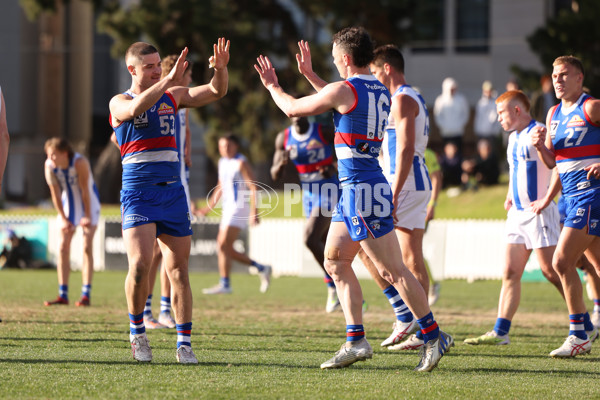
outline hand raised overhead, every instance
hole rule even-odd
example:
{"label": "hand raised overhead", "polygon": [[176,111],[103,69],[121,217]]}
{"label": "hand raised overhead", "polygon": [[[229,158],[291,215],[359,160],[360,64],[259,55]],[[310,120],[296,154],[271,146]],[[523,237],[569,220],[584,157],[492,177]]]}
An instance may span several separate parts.
{"label": "hand raised overhead", "polygon": [[272,86],[278,86],[278,81],[275,69],[272,64],[268,57],[261,55],[257,59],[257,64],[254,65],[254,67],[259,74],[262,84],[268,89]]}

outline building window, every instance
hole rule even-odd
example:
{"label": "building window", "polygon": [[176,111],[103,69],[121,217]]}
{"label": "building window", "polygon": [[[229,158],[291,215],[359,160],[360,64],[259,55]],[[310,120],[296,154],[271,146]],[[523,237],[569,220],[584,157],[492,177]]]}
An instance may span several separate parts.
{"label": "building window", "polygon": [[428,52],[444,52],[445,0],[421,0],[415,2],[413,10],[414,10],[412,21],[412,36],[411,47],[413,52],[423,53]]}
{"label": "building window", "polygon": [[489,0],[456,0],[456,16],[455,39],[455,51],[461,53],[487,53],[489,50],[489,23],[490,17],[489,4]]}

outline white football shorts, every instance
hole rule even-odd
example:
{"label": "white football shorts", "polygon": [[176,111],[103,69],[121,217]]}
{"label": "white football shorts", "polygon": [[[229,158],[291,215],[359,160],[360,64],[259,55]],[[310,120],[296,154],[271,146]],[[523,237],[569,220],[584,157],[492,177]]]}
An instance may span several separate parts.
{"label": "white football shorts", "polygon": [[399,221],[395,223],[395,227],[409,229],[409,230],[418,229],[425,229],[425,222],[427,211],[427,205],[431,196],[431,191],[427,190],[423,191],[403,191],[398,194],[398,207],[395,213]]}
{"label": "white football shorts", "polygon": [[525,244],[527,249],[534,249],[547,247],[556,245],[560,234],[560,217],[556,204],[553,202],[539,214],[527,210],[521,211],[517,210],[514,206],[509,209],[506,222],[505,229],[508,244]]}

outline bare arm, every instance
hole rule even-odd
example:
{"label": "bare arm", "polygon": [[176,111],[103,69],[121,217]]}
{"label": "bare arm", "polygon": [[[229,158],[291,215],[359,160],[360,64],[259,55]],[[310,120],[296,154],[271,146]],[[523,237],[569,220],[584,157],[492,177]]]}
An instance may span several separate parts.
{"label": "bare arm", "polygon": [[396,169],[394,179],[392,183],[392,191],[395,200],[402,189],[411,169],[415,151],[415,118],[419,111],[418,104],[410,97],[405,95],[401,95],[394,98],[391,105],[391,113],[396,124]]}
{"label": "bare arm", "polygon": [[7,161],[10,139],[8,130],[7,126],[6,113],[5,103],[3,95],[0,90],[0,190],[2,186],[3,177]]}
{"label": "bare arm", "polygon": [[130,120],[141,114],[151,108],[160,98],[166,91],[174,86],[174,82],[178,81],[184,73],[188,63],[184,60],[188,52],[186,47],[180,55],[175,65],[169,74],[158,82],[134,98],[123,94],[116,95],[111,100],[109,104],[113,126],[118,125],[120,122]]}
{"label": "bare arm", "polygon": [[289,117],[317,115],[329,110],[335,109],[342,113],[348,111],[353,105],[355,101],[355,97],[351,88],[344,82],[337,82],[328,84],[322,89],[318,93],[297,99],[284,92],[282,88],[278,85],[278,80],[271,62],[268,58],[261,55],[254,66],[260,77],[261,81],[265,87],[270,93],[277,106]]}
{"label": "bare arm", "polygon": [[205,215],[209,213],[215,206],[221,197],[222,193],[221,184],[219,180],[216,187],[212,190],[212,194],[209,198],[206,206],[198,210],[197,213],[204,216]]}
{"label": "bare arm", "polygon": [[257,210],[257,189],[255,183],[255,177],[251,168],[247,161],[242,161],[240,171],[244,178],[245,182],[251,193],[250,200],[250,223],[254,225],[259,223],[259,218]]}
{"label": "bare arm", "polygon": [[273,181],[277,181],[281,178],[284,168],[287,164],[289,160],[289,155],[287,151],[284,146],[285,136],[285,131],[281,131],[277,136],[275,142],[275,153],[274,153],[272,166],[270,170],[271,177]]}
{"label": "bare arm", "polygon": [[313,71],[312,66],[312,60],[310,50],[310,48],[307,41],[301,40],[298,44],[300,52],[296,54],[296,58],[298,65],[298,69],[301,74],[305,76],[305,77],[317,92],[324,88],[327,84],[327,82],[323,80]]}
{"label": "bare arm", "polygon": [[67,217],[64,211],[61,198],[61,194],[62,190],[59,183],[50,166],[47,163],[45,166],[45,175],[46,181],[49,187],[53,204],[61,219],[63,225],[60,229],[65,230],[74,229],[74,227]]}
{"label": "bare arm", "polygon": [[214,74],[210,82],[207,84],[194,87],[187,87],[177,86],[170,91],[176,100],[179,107],[200,107],[215,101],[225,96],[228,89],[228,71],[227,67],[230,57],[229,52],[230,42],[224,38],[219,38],[218,43],[213,45],[213,49],[214,53],[210,60],[212,66],[214,63]]}
{"label": "bare arm", "polygon": [[[554,149],[550,135],[547,135],[547,128],[538,126],[532,129],[532,145],[535,146],[539,156],[542,161],[547,167],[551,169],[555,167],[556,165]],[[552,114],[556,106],[550,109],[548,113],[546,122],[546,126],[550,126]]]}
{"label": "bare arm", "polygon": [[91,173],[91,169],[88,161],[83,158],[79,158],[75,163],[75,168],[77,172],[78,178],[78,184],[81,192],[84,212],[84,216],[81,218],[80,225],[83,227],[87,227],[91,226],[91,203],[89,187],[89,180]]}
{"label": "bare arm", "polygon": [[548,189],[544,198],[535,201],[531,203],[532,211],[538,214],[549,205],[558,194],[562,187],[562,185],[556,168],[553,168],[550,183]]}
{"label": "bare arm", "polygon": [[189,110],[186,110],[185,114],[186,124],[185,142],[184,151],[184,158],[185,164],[188,168],[192,166],[191,153],[191,130],[189,124]]}
{"label": "bare arm", "polygon": [[431,198],[427,206],[426,222],[434,219],[435,213],[435,208],[437,204],[437,200],[442,186],[442,172],[440,168],[430,174],[431,183],[432,185]]}

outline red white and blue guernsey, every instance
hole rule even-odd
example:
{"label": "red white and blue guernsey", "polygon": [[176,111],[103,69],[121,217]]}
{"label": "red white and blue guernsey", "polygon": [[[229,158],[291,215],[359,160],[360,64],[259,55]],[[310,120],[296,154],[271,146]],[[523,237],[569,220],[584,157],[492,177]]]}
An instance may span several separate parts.
{"label": "red white and blue guernsey", "polygon": [[304,212],[306,217],[310,216],[314,207],[325,208],[330,212],[332,207],[336,204],[339,198],[339,182],[337,176],[325,177],[320,171],[321,167],[332,166],[333,162],[332,146],[324,139],[321,129],[321,123],[310,123],[307,132],[299,133],[291,126],[284,131],[284,148],[289,152],[289,156],[297,169],[302,186]]}
{"label": "red white and blue guernsey", "polygon": [[[410,171],[401,190],[418,191],[430,191],[432,187],[425,161],[424,156],[429,137],[429,115],[425,101],[421,95],[409,85],[403,85],[395,91],[392,97],[392,102],[394,97],[401,95],[407,95],[416,101],[419,108],[419,112],[415,119],[415,153]],[[396,150],[397,140],[394,117],[390,114],[383,143],[383,160],[382,165],[384,173],[390,183],[393,182],[396,171],[396,164],[397,154]]]}
{"label": "red white and blue guernsey", "polygon": [[354,104],[349,111],[343,114],[334,110],[335,138],[335,149],[338,161],[339,178],[342,188],[341,198],[332,216],[332,222],[344,222],[352,239],[356,241],[366,239],[368,235],[376,238],[391,232],[393,228],[391,188],[383,174],[378,159],[390,109],[390,94],[386,87],[372,75],[358,75],[344,81],[353,91],[355,98]]}
{"label": "red white and blue guernsey", "polygon": [[[123,189],[135,189],[166,182],[180,181],[179,160],[175,130],[177,107],[176,103],[169,92],[165,92],[159,100],[148,110],[133,119],[122,122],[117,126],[113,126],[120,149],[123,168],[122,181]],[[124,93],[132,98],[136,95],[128,91]]]}
{"label": "red white and blue guernsey", "polygon": [[[123,230],[145,224],[155,223],[157,237],[163,233],[178,237],[192,235],[189,210],[180,177],[180,163],[175,135],[177,104],[169,92],[165,92],[157,102],[149,109],[133,119],[121,122],[118,126],[113,126],[120,149],[123,168],[121,197],[122,224]],[[124,93],[132,98],[136,96],[129,91]]]}
{"label": "red white and blue guernsey", "polygon": [[561,102],[552,110],[550,134],[555,152],[556,164],[560,179],[563,187],[562,192],[565,197],[566,209],[565,226],[580,229],[589,226],[589,233],[600,237],[600,180],[595,178],[588,180],[585,168],[600,161],[600,127],[593,123],[585,111],[585,105],[592,97],[583,93],[574,105],[565,110]]}
{"label": "red white and blue guernsey", "polygon": [[515,131],[510,134],[507,147],[507,158],[509,165],[510,176],[509,179],[509,188],[511,193],[513,205],[519,211],[529,210],[532,202],[544,197],[548,189],[552,172],[545,165],[539,157],[535,147],[531,144],[531,130],[538,126],[544,127],[544,125],[532,119],[528,126],[521,131]]}

